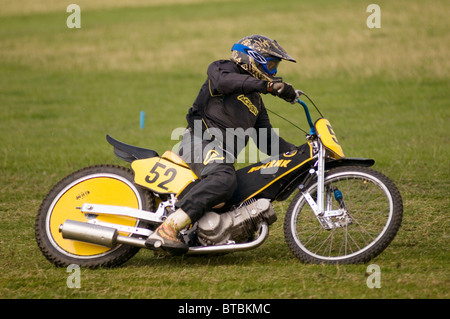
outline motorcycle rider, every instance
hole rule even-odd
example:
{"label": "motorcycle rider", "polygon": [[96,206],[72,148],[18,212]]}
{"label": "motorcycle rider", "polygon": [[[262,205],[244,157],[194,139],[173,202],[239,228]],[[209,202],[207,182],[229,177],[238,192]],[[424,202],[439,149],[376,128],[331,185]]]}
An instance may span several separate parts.
{"label": "motorcycle rider", "polygon": [[[270,93],[292,103],[297,99],[301,91],[297,91],[289,84],[276,77],[277,67],[282,60],[296,62],[276,41],[261,35],[251,35],[244,38],[232,46],[231,60],[219,60],[210,64],[207,71],[207,78],[186,117],[188,124],[179,148],[179,154],[199,178],[187,192],[176,204],[176,211],[165,220],[146,241],[147,248],[157,250],[161,249],[174,255],[182,254],[188,252],[188,246],[177,238],[180,230],[200,219],[209,209],[219,207],[231,197],[237,185],[234,164],[239,153],[248,141],[248,136],[233,135],[230,142],[227,129],[244,129],[255,128],[258,135],[266,129],[267,148],[263,151],[269,155],[275,155],[295,149],[295,146],[274,134],[267,112],[260,95]],[[274,143],[278,143],[277,154],[271,154]],[[259,149],[260,136],[254,139]]]}

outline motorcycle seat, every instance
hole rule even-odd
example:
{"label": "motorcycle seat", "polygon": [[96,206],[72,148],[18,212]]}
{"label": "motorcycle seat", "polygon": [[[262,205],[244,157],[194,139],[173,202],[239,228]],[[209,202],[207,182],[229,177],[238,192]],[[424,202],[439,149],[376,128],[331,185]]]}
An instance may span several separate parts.
{"label": "motorcycle seat", "polygon": [[130,163],[138,159],[142,159],[159,156],[157,152],[153,150],[139,147],[127,144],[120,141],[112,137],[108,134],[106,138],[109,144],[111,144],[114,148],[114,153],[117,157]]}

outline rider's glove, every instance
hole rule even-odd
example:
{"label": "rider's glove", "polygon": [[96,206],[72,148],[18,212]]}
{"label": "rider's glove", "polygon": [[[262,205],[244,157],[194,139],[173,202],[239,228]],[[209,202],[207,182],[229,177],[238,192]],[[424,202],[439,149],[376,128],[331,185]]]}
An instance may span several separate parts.
{"label": "rider's glove", "polygon": [[299,96],[298,91],[300,90],[295,91],[293,87],[289,84],[284,82],[269,82],[267,87],[267,91],[273,95],[277,96],[291,103],[295,103],[297,99]]}

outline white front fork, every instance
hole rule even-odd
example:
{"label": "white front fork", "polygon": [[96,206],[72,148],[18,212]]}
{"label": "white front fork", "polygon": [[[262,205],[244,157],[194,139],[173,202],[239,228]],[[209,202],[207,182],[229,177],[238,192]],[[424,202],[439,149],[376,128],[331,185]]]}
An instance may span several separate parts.
{"label": "white front fork", "polygon": [[317,174],[317,206],[318,212],[315,214],[323,215],[324,213],[324,186],[325,164],[325,150],[322,144],[323,143],[319,143],[318,162],[318,166],[316,174]]}
{"label": "white front fork", "polygon": [[331,206],[332,197],[331,193],[327,192],[327,202],[325,206],[325,189],[324,185],[325,177],[325,150],[322,143],[318,143],[318,148],[317,170],[314,172],[317,176],[317,191],[316,202],[312,197],[307,190],[303,191],[302,193],[305,199],[313,211],[319,221],[324,228],[329,229],[333,228],[337,226],[336,224],[332,222],[331,217],[341,216],[347,212],[343,209],[332,210],[332,204]]}
{"label": "white front fork", "polygon": [[306,188],[302,193],[305,199],[315,214],[318,218],[324,215],[324,178],[325,168],[324,170],[325,162],[325,151],[322,144],[318,142],[318,157],[317,162],[315,166],[317,166],[317,170],[311,169],[309,173],[317,175],[317,185],[316,202],[312,197]]}

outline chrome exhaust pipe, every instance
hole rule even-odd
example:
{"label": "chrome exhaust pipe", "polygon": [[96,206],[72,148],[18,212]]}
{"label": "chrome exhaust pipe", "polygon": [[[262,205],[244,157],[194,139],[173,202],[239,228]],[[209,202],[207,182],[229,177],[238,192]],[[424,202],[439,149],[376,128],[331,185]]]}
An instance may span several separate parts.
{"label": "chrome exhaust pipe", "polygon": [[[83,242],[94,244],[110,248],[116,247],[117,245],[122,244],[143,248],[146,248],[145,239],[141,239],[137,238],[119,235],[118,230],[113,228],[71,220],[66,220],[59,228],[63,238]],[[219,245],[215,246],[200,246],[190,247],[186,255],[195,255],[219,253],[228,253],[253,249],[259,247],[265,240],[268,236],[268,227],[267,223],[262,223],[258,238],[251,242],[245,243]]]}
{"label": "chrome exhaust pipe", "polygon": [[63,224],[60,225],[59,230],[63,238],[78,241],[85,242],[102,246],[112,248],[120,244],[122,244],[145,248],[145,240],[137,238],[119,235],[119,230],[109,227],[70,220],[66,220]]}
{"label": "chrome exhaust pipe", "polygon": [[253,241],[245,243],[232,244],[228,244],[213,246],[200,246],[190,247],[187,253],[189,255],[196,255],[216,253],[228,253],[240,251],[250,250],[258,247],[263,244],[269,233],[269,228],[268,224],[264,222],[261,226],[259,236]]}

